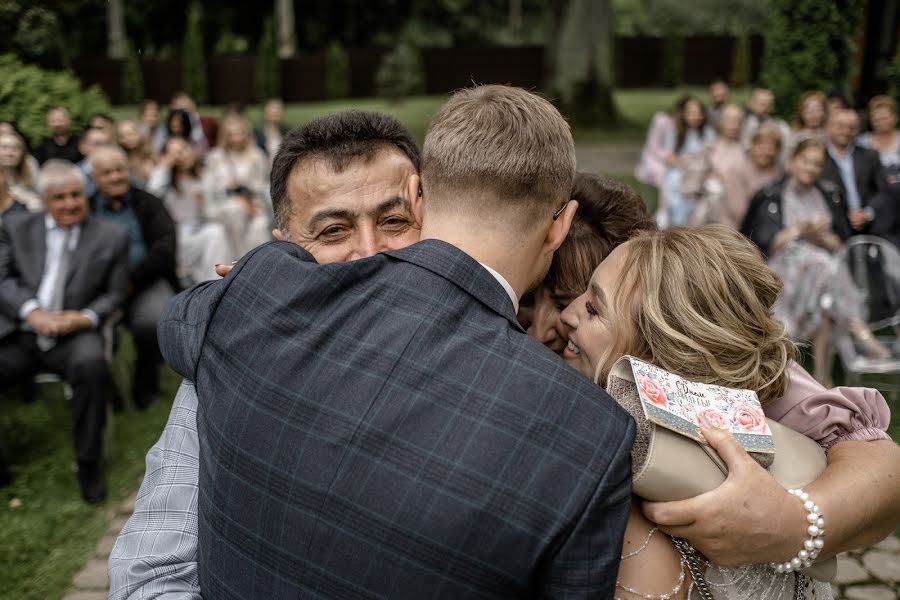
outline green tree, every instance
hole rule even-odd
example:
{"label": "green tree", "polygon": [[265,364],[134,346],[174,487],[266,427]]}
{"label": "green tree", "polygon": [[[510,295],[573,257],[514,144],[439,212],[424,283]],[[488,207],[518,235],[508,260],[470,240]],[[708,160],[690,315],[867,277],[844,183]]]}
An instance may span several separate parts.
{"label": "green tree", "polygon": [[208,98],[206,61],[204,55],[204,48],[202,24],[202,11],[199,3],[195,2],[189,6],[187,18],[187,27],[183,47],[182,65],[183,73],[183,88],[194,100],[199,105],[207,102]]}
{"label": "green tree", "polygon": [[17,29],[13,38],[13,45],[17,54],[27,60],[46,68],[60,68],[68,65],[68,58],[63,41],[62,27],[56,14],[52,11],[38,6],[26,9],[18,22]]}
{"label": "green tree", "polygon": [[783,116],[789,115],[795,107],[802,92],[813,89],[845,89],[850,73],[854,45],[853,36],[862,16],[860,0],[837,0],[831,3],[818,0],[771,0],[764,57],[763,82],[774,91],[776,99],[776,112]]}
{"label": "green tree", "polygon": [[574,121],[582,125],[609,126],[617,123],[619,115],[613,96],[612,17],[612,0],[554,0],[549,7],[549,19],[552,24],[550,41],[548,48],[550,71],[548,75],[549,87],[559,99],[563,111]]}
{"label": "green tree", "polygon": [[742,33],[736,37],[732,55],[732,61],[729,79],[732,86],[739,87],[744,87],[751,83],[751,60],[750,39],[748,34]]}
{"label": "green tree", "polygon": [[424,93],[424,69],[419,51],[415,46],[406,42],[401,42],[390,52],[384,56],[376,74],[376,85],[379,95],[395,101],[411,95]]}
{"label": "green tree", "polygon": [[337,41],[332,41],[326,49],[325,62],[325,88],[326,96],[333,99],[349,97],[350,87],[350,74],[349,55],[343,46]]}
{"label": "green tree", "polygon": [[255,73],[256,94],[257,100],[262,101],[281,96],[281,74],[280,61],[277,54],[275,25],[272,17],[267,17],[264,21],[262,34],[257,53]]}
{"label": "green tree", "polygon": [[122,76],[121,99],[122,103],[129,104],[136,104],[140,102],[144,99],[144,82],[138,54],[134,46],[130,41],[126,40],[126,52],[124,61],[122,67]]}
{"label": "green tree", "polygon": [[79,80],[69,72],[48,71],[33,65],[25,65],[16,55],[0,55],[0,120],[16,121],[31,143],[35,144],[44,136],[49,134],[46,122],[46,113],[51,106],[60,105],[67,108],[76,127],[87,121],[90,116],[99,112],[110,112],[109,101],[96,85],[84,90]]}

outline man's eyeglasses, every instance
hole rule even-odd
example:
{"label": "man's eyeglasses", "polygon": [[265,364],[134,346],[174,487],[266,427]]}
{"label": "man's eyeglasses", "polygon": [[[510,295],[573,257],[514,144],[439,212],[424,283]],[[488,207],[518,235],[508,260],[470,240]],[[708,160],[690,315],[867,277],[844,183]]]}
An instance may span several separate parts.
{"label": "man's eyeglasses", "polygon": [[567,201],[553,214],[552,219],[554,221],[556,221],[564,211],[568,205],[570,201]]}

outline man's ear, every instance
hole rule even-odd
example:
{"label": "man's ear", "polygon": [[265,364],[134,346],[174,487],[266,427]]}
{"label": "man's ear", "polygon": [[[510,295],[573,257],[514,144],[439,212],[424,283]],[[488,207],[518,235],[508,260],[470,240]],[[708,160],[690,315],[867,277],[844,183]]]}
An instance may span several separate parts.
{"label": "man's ear", "polygon": [[279,228],[276,228],[272,230],[272,234],[275,239],[279,241],[283,241],[287,240],[283,233]]}
{"label": "man's ear", "polygon": [[562,213],[551,223],[544,241],[543,251],[550,253],[555,252],[563,242],[568,234],[578,208],[578,203],[575,199],[570,199]]}
{"label": "man's ear", "polygon": [[423,194],[421,178],[418,174],[410,175],[407,185],[407,198],[409,199],[412,216],[420,228],[422,224],[423,214],[422,206],[423,202]]}

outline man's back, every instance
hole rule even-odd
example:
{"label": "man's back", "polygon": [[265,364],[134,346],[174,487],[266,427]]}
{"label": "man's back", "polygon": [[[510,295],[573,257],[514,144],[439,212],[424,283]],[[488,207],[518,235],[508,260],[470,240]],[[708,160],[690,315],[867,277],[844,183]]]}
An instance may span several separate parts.
{"label": "man's back", "polygon": [[612,597],[630,493],[631,420],[607,396],[518,329],[512,305],[500,284],[471,258],[444,242],[426,241],[403,251],[346,264],[317,266],[305,252],[290,244],[265,245],[243,260],[228,279],[178,298],[160,328],[163,351],[176,369],[195,379],[201,404],[197,419],[201,443],[200,512],[201,588],[215,597],[532,597]]}

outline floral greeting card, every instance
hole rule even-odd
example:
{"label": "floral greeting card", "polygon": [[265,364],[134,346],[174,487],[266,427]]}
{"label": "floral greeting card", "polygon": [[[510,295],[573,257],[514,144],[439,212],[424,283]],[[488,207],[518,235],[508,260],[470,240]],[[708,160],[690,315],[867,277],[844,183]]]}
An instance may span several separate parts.
{"label": "floral greeting card", "polygon": [[758,396],[754,391],[727,388],[720,386],[691,382],[648,363],[629,357],[645,416],[652,422],[698,441],[702,441],[698,427],[704,420],[716,427],[729,430],[747,451],[773,453],[775,449],[771,431],[766,421]]}

